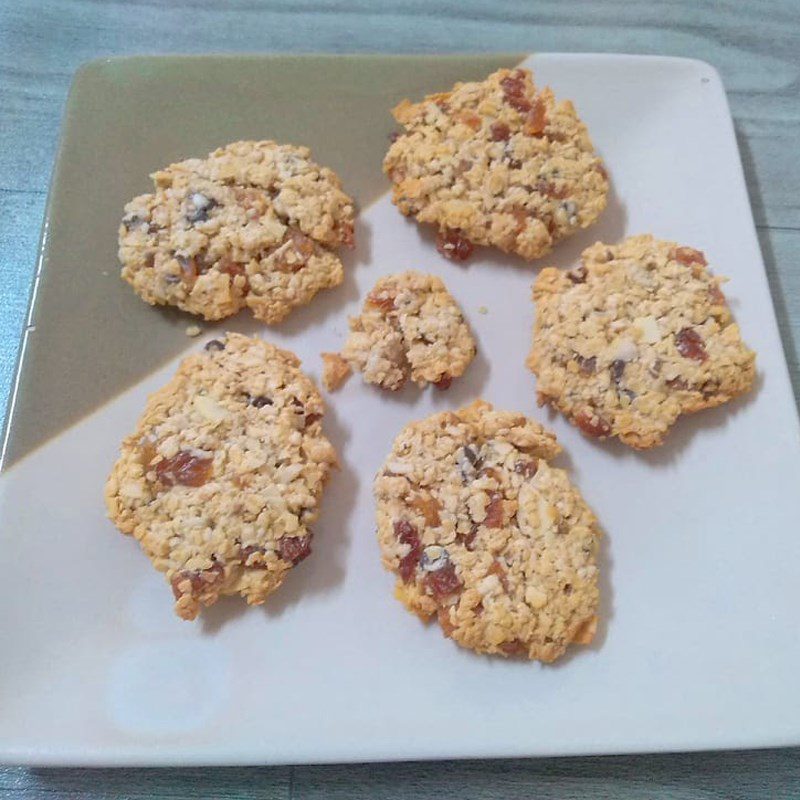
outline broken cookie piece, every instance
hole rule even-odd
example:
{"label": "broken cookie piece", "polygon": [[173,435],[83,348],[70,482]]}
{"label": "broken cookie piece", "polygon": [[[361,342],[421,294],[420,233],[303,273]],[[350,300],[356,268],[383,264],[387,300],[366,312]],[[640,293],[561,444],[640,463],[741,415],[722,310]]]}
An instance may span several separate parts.
{"label": "broken cookie piece", "polygon": [[350,366],[362,372],[365,381],[393,391],[399,389],[410,379],[421,387],[430,383],[441,389],[448,388],[452,380],[462,375],[476,353],[476,344],[459,306],[438,277],[410,271],[381,278],[367,296],[360,316],[350,318],[350,334],[341,355]]}

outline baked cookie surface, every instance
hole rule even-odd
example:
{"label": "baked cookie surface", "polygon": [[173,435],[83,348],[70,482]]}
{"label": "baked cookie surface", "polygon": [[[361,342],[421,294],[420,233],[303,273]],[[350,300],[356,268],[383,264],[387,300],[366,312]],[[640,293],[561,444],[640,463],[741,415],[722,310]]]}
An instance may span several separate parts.
{"label": "baked cookie surface", "polygon": [[390,390],[400,389],[409,378],[421,387],[430,382],[444,389],[453,379],[463,374],[476,353],[475,341],[457,303],[438,277],[410,271],[381,278],[367,296],[360,316],[350,318],[350,333],[341,354],[345,362],[362,373],[365,381]]}
{"label": "baked cookie surface", "polygon": [[628,238],[617,246],[598,243],[584,250],[580,267],[567,271],[551,268],[542,269],[533,286],[536,318],[528,365],[536,375],[539,402],[554,405],[587,435],[599,438],[616,436],[627,445],[642,449],[659,445],[679,415],[717,406],[751,389],[755,375],[755,354],[744,345],[719,286],[723,279],[711,276],[703,252],[644,234]]}
{"label": "baked cookie surface", "polygon": [[531,260],[547,253],[557,241],[593,223],[606,206],[608,179],[600,159],[595,153],[586,128],[570,101],[557,101],[549,88],[537,90],[528,69],[501,69],[482,82],[459,83],[449,92],[431,95],[419,103],[401,102],[392,112],[404,130],[390,146],[383,167],[393,184],[393,200],[403,214],[436,226],[439,232],[438,249],[447,257],[463,261],[471,254],[474,244],[491,245]]}
{"label": "baked cookie surface", "polygon": [[185,357],[172,381],[151,396],[133,434],[123,441],[120,455],[107,482],[104,493],[109,517],[122,532],[133,535],[158,571],[165,573],[174,593],[176,614],[192,620],[203,606],[212,605],[221,595],[240,594],[251,604],[260,604],[281,584],[287,571],[310,553],[312,536],[309,526],[315,519],[324,484],[336,460],[335,451],[322,432],[323,401],[312,381],[300,371],[297,357],[260,340],[230,333],[224,339],[210,341],[202,352]]}
{"label": "baked cookie surface", "polygon": [[319,290],[341,284],[344,269],[335,249],[353,244],[354,210],[352,199],[345,194],[334,172],[313,162],[309,149],[267,141],[241,141],[222,147],[203,159],[191,158],[154,173],[155,193],[140,195],[127,204],[119,232],[119,254],[123,278],[150,305],[172,305],[211,321],[225,318],[248,306],[256,318],[268,323],[280,322],[293,308],[308,303]]}
{"label": "baked cookie surface", "polygon": [[494,410],[488,403],[478,401],[456,412],[443,412],[403,428],[373,485],[377,506],[378,537],[384,566],[397,575],[396,597],[410,610],[424,619],[436,616],[445,634],[462,646],[484,653],[551,661],[561,656],[571,642],[589,643],[595,634],[599,593],[596,560],[600,532],[594,516],[563,471],[547,463],[561,451],[554,435],[532,420],[515,413]]}

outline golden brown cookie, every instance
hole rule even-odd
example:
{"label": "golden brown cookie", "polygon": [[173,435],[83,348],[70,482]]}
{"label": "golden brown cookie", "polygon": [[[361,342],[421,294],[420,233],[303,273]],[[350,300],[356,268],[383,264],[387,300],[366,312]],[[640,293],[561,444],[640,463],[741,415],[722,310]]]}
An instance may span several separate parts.
{"label": "golden brown cookie", "polygon": [[533,346],[527,363],[537,377],[538,402],[553,404],[587,435],[599,438],[616,436],[627,445],[642,449],[659,445],[679,415],[717,406],[751,389],[755,374],[755,354],[744,345],[719,286],[723,279],[711,276],[703,252],[644,235],[631,237],[616,245],[596,244],[583,251],[581,265],[573,270],[542,269],[532,289],[536,310]]}
{"label": "golden brown cookie", "polygon": [[446,635],[464,647],[485,653],[551,661],[563,654],[570,643],[590,643],[596,630],[598,598],[596,555],[600,533],[595,518],[563,470],[548,463],[561,451],[554,435],[534,421],[519,414],[494,410],[488,403],[478,401],[460,411],[439,413],[402,429],[374,484],[379,539],[384,567],[397,575],[396,596],[406,607],[424,619],[436,616]]}
{"label": "golden brown cookie", "polygon": [[452,380],[462,375],[475,355],[476,347],[474,339],[457,303],[438,277],[413,271],[382,277],[366,297],[361,315],[350,318],[350,334],[341,355],[345,362],[362,373],[365,381],[390,390],[400,389],[409,378],[421,387],[430,382],[443,389],[448,388]]}
{"label": "golden brown cookie", "polygon": [[151,305],[172,305],[210,320],[222,319],[248,306],[256,318],[268,323],[280,322],[293,308],[309,303],[319,290],[340,284],[344,276],[336,248],[353,244],[354,210],[352,199],[342,191],[337,175],[312,161],[309,149],[267,141],[233,143],[217,150],[204,159],[188,159],[153,174],[155,193],[142,195],[128,202],[119,232],[119,253],[123,278]]}
{"label": "golden brown cookie", "polygon": [[296,356],[262,341],[230,332],[223,340],[211,340],[203,351],[185,358],[172,381],[151,396],[133,434],[123,441],[120,455],[104,488],[109,516],[122,532],[133,535],[158,571],[165,573],[174,593],[176,614],[188,620],[196,617],[202,605],[211,606],[221,595],[240,594],[251,604],[260,604],[281,585],[287,572],[310,553],[312,536],[309,526],[316,518],[323,487],[336,460],[335,450],[322,432],[323,402],[312,381],[301,372]]}
{"label": "golden brown cookie", "polygon": [[393,182],[393,200],[402,213],[438,227],[438,248],[444,256],[461,261],[469,257],[474,244],[491,245],[531,260],[548,253],[557,241],[593,223],[605,207],[608,190],[607,174],[571,101],[557,101],[549,88],[536,89],[530,71],[501,69],[482,82],[458,83],[451,91],[428,96],[420,103],[401,102],[392,113],[405,130],[395,139],[384,160],[384,170]]}

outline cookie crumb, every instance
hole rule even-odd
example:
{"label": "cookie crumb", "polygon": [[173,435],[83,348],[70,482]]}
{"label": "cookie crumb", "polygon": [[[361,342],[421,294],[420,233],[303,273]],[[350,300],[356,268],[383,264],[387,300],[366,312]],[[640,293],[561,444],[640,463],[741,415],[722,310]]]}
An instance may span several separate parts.
{"label": "cookie crumb", "polygon": [[351,373],[351,368],[347,362],[337,353],[323,352],[321,356],[323,363],[323,384],[328,391],[335,391],[345,382]]}
{"label": "cookie crumb", "polygon": [[478,313],[482,314],[483,315],[487,315],[488,313],[488,308],[485,306],[480,306],[478,309]]}
{"label": "cookie crumb", "polygon": [[200,327],[196,325],[189,325],[185,331],[186,336],[191,337],[195,337],[201,334],[202,331]]}

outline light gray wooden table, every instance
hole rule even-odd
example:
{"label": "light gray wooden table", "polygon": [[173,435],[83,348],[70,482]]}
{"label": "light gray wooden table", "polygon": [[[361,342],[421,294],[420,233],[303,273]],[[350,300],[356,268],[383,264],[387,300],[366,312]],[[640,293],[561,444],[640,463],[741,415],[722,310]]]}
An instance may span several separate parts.
{"label": "light gray wooden table", "polygon": [[[183,0],[104,2],[100,0],[0,0],[0,406],[6,402],[27,306],[41,222],[65,96],[74,70],[80,63],[100,56],[142,53],[261,52],[331,52],[598,51],[688,56],[708,60],[720,70],[730,98],[750,193],[796,395],[800,394],[800,266],[800,0],[634,2],[622,0],[515,2],[508,0],[408,0],[389,4],[367,0]],[[312,798],[456,797],[463,798],[800,798],[800,749],[785,750],[626,757],[389,765],[196,770],[32,770],[0,767],[0,798],[83,798]]]}

